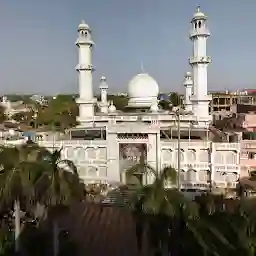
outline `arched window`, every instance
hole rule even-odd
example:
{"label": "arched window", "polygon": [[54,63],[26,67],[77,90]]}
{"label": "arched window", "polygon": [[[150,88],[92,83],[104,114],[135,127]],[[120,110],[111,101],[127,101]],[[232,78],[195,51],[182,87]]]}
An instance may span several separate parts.
{"label": "arched window", "polygon": [[203,182],[207,182],[208,180],[208,176],[209,178],[208,173],[210,171],[206,170],[200,170],[199,173],[199,181]]}
{"label": "arched window", "polygon": [[184,162],[185,157],[184,156],[184,150],[182,148],[180,151],[180,161],[183,162]]}
{"label": "arched window", "polygon": [[198,28],[202,28],[201,27],[202,24],[200,20],[198,23]]}
{"label": "arched window", "polygon": [[173,160],[173,154],[171,150],[169,149],[163,149],[162,152],[162,156],[163,162],[172,162]]}
{"label": "arched window", "polygon": [[215,165],[216,164],[223,164],[224,162],[224,161],[223,157],[222,152],[216,152],[214,158]]}
{"label": "arched window", "polygon": [[89,159],[96,159],[96,150],[93,148],[87,148],[86,151],[86,158]]}
{"label": "arched window", "polygon": [[200,149],[199,161],[202,162],[208,162],[209,155],[208,150],[203,150],[205,149],[201,150]]}
{"label": "arched window", "polygon": [[83,31],[82,29],[81,34],[81,36],[84,37],[88,36],[87,35],[87,31]]}
{"label": "arched window", "polygon": [[197,29],[197,23],[196,21],[194,27],[195,25],[195,29]]}
{"label": "arched window", "polygon": [[185,181],[185,172],[182,168],[180,171],[180,181],[183,182]]}
{"label": "arched window", "polygon": [[226,179],[226,181],[232,183],[232,182],[236,182],[237,180],[237,174],[235,173],[228,173]]}
{"label": "arched window", "polygon": [[237,159],[236,154],[235,152],[227,152],[226,159],[226,163],[229,164],[236,164],[237,163]]}
{"label": "arched window", "polygon": [[187,155],[187,161],[190,162],[197,160],[196,159],[196,154],[195,150],[188,150]]}
{"label": "arched window", "polygon": [[[180,149],[180,161],[183,162],[184,162],[184,150],[182,149]],[[177,162],[178,160],[178,150],[175,150],[175,151],[173,155],[174,159],[173,160]]]}
{"label": "arched window", "polygon": [[192,169],[189,169],[187,172],[187,181],[192,182],[196,181],[196,171]]}

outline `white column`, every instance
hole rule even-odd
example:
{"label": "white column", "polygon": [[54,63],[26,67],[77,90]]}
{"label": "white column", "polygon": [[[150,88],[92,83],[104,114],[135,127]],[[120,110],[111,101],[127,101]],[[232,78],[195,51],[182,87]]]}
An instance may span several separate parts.
{"label": "white column", "polygon": [[[159,152],[160,145],[158,145],[159,143],[157,134],[148,134],[148,138],[147,153],[147,164],[149,165],[157,171],[159,172],[160,171],[158,167],[160,163],[160,159],[158,159],[158,156],[161,156],[161,152]],[[148,183],[153,183],[154,181],[154,177],[153,175],[149,175],[147,178]]]}
{"label": "white column", "polygon": [[92,48],[94,44],[91,38],[91,31],[88,25],[83,22],[78,26],[78,38],[76,42],[76,46],[78,47],[78,51],[79,63],[76,68],[78,72],[79,94],[79,98],[76,100],[79,105],[79,114],[78,121],[83,122],[92,121],[94,116],[94,108],[96,101],[93,95],[92,73],[94,70],[92,63]]}
{"label": "white column", "polygon": [[100,88],[99,86],[101,94],[101,101],[99,105],[100,105],[100,109],[102,113],[108,113],[108,105],[107,96],[108,90],[108,86],[106,82],[106,79],[103,75],[101,78]]}
{"label": "white column", "polygon": [[109,132],[111,133],[107,133],[107,138],[106,136],[107,144],[107,176],[109,181],[114,183],[118,183],[121,182],[120,177],[121,179],[121,174],[119,168],[119,144],[117,141],[117,134],[115,133]]}
{"label": "white column", "polygon": [[192,68],[193,76],[193,95],[191,98],[193,109],[194,114],[200,119],[210,119],[209,114],[209,103],[212,97],[208,96],[207,73],[207,69],[208,65],[211,61],[211,57],[207,56],[206,49],[206,43],[207,39],[210,35],[206,22],[207,20],[207,16],[201,12],[199,6],[196,12],[193,17],[191,22],[192,26],[192,29],[190,33],[190,38],[193,43],[193,54],[191,58],[190,56],[189,62]]}
{"label": "white column", "polygon": [[193,83],[192,76],[191,72],[188,72],[185,74],[184,83],[183,82],[185,89],[185,102],[184,100],[185,106],[185,110],[188,111],[192,111],[192,104],[191,99],[192,95]]}

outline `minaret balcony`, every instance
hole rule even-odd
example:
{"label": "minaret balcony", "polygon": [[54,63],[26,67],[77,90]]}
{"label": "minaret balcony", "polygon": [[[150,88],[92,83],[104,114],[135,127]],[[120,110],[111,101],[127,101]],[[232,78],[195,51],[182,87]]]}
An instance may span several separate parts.
{"label": "minaret balcony", "polygon": [[195,102],[196,103],[200,101],[201,102],[210,102],[212,99],[212,95],[199,95],[195,94],[191,96],[190,99],[191,102]]}
{"label": "minaret balcony", "polygon": [[75,43],[77,46],[83,45],[87,45],[92,46],[94,45],[94,42],[91,40],[78,38]]}
{"label": "minaret balcony", "polygon": [[194,38],[195,37],[202,36],[209,37],[210,35],[210,33],[208,29],[206,28],[199,28],[195,29],[192,29],[189,34],[190,39]]}
{"label": "minaret balcony", "polygon": [[189,63],[193,65],[194,64],[207,64],[211,63],[212,60],[210,56],[194,56],[189,58]]}
{"label": "minaret balcony", "polygon": [[96,68],[92,65],[91,64],[87,65],[82,64],[78,64],[76,67],[76,70],[79,71],[84,71],[82,70],[89,71],[94,71],[95,69]]}

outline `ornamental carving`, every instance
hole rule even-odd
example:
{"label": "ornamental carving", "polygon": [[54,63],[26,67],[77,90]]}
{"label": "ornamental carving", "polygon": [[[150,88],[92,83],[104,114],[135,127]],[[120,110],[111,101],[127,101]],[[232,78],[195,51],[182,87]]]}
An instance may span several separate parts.
{"label": "ornamental carving", "polygon": [[148,134],[138,133],[121,133],[123,134],[119,134],[117,135],[118,139],[133,139],[135,140],[148,139]]}

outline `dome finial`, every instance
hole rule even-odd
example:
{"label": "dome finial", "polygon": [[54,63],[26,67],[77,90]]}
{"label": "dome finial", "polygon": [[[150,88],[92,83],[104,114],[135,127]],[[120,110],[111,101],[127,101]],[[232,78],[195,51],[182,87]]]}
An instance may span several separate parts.
{"label": "dome finial", "polygon": [[200,11],[200,5],[198,5],[196,11],[197,9],[197,13],[201,12]]}
{"label": "dome finial", "polygon": [[144,73],[145,71],[144,66],[142,61],[141,63],[141,72]]}

